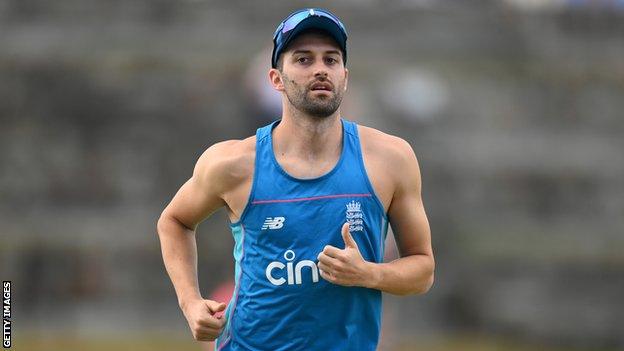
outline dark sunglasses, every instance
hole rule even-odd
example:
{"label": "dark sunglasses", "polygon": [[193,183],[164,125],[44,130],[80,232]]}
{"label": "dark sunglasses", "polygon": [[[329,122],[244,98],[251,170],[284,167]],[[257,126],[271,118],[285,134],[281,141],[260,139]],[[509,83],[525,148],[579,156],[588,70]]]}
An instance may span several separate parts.
{"label": "dark sunglasses", "polygon": [[288,17],[279,25],[274,34],[273,39],[276,43],[281,39],[282,35],[286,33],[294,28],[302,21],[307,18],[314,16],[324,17],[329,19],[338,25],[346,36],[346,29],[339,19],[332,14],[325,11],[321,9],[312,8],[299,11],[292,14]]}

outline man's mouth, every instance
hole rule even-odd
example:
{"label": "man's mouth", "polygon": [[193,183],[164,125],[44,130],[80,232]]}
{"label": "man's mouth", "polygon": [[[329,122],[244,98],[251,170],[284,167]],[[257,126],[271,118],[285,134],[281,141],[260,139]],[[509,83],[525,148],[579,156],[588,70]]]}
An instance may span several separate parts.
{"label": "man's mouth", "polygon": [[327,83],[316,83],[311,86],[310,90],[315,91],[332,91],[331,85]]}

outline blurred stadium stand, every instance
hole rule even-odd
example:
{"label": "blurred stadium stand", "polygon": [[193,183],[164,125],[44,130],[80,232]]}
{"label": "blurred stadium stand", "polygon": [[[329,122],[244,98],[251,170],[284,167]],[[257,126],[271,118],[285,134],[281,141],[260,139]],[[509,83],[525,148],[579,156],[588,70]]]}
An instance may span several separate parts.
{"label": "blurred stadium stand", "polygon": [[[421,297],[385,297],[385,330],[381,350],[434,350],[447,339],[466,338],[476,340],[474,348],[457,347],[453,350],[512,350],[505,342],[531,345],[530,350],[623,350],[624,263],[624,1],[573,1],[567,0],[391,1],[321,2],[343,18],[349,33],[350,90],[345,102],[344,117],[408,139],[418,155],[423,177],[424,200],[431,223],[437,263],[436,282],[430,293]],[[189,176],[200,153],[215,141],[249,136],[272,116],[262,115],[245,80],[252,58],[271,44],[272,31],[284,15],[308,3],[285,1],[62,1],[0,0],[0,276],[15,283],[15,332],[36,340],[60,332],[76,337],[134,335],[157,332],[176,333],[191,338],[162,263],[155,225],[161,210]],[[233,276],[232,241],[223,210],[200,226],[198,233],[201,288],[205,295]]]}

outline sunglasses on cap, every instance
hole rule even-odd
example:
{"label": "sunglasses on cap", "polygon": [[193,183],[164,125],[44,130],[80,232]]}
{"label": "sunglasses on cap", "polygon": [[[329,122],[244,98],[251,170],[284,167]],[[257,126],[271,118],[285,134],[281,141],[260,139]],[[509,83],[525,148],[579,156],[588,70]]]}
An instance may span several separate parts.
{"label": "sunglasses on cap", "polygon": [[276,68],[278,58],[281,53],[296,36],[305,29],[317,28],[325,31],[337,42],[343,53],[344,62],[346,63],[346,44],[347,36],[345,27],[339,19],[329,11],[317,8],[308,8],[296,11],[284,19],[277,28],[273,37],[273,51],[271,61],[273,69]]}
{"label": "sunglasses on cap", "polygon": [[274,34],[273,38],[274,42],[277,42],[280,36],[288,32],[294,28],[302,21],[310,17],[315,16],[324,17],[329,19],[339,26],[346,36],[346,29],[342,23],[337,17],[330,13],[324,10],[316,8],[312,8],[310,9],[306,9],[295,12],[288,17],[279,25]]}

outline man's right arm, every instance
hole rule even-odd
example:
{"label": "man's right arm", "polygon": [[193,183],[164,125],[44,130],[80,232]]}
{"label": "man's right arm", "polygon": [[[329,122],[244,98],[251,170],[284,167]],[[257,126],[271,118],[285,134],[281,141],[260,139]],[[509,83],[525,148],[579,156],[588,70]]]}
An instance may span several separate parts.
{"label": "man's right arm", "polygon": [[175,289],[179,304],[187,320],[195,338],[199,340],[213,340],[221,331],[224,321],[212,315],[225,309],[225,304],[209,300],[203,300],[199,290],[197,271],[197,249],[195,237],[195,231],[199,223],[225,204],[222,193],[227,189],[229,180],[223,170],[226,162],[223,158],[234,141],[227,141],[213,145],[207,149],[197,162],[192,177],[182,186],[162,213],[158,222],[157,227],[164,264]]}

